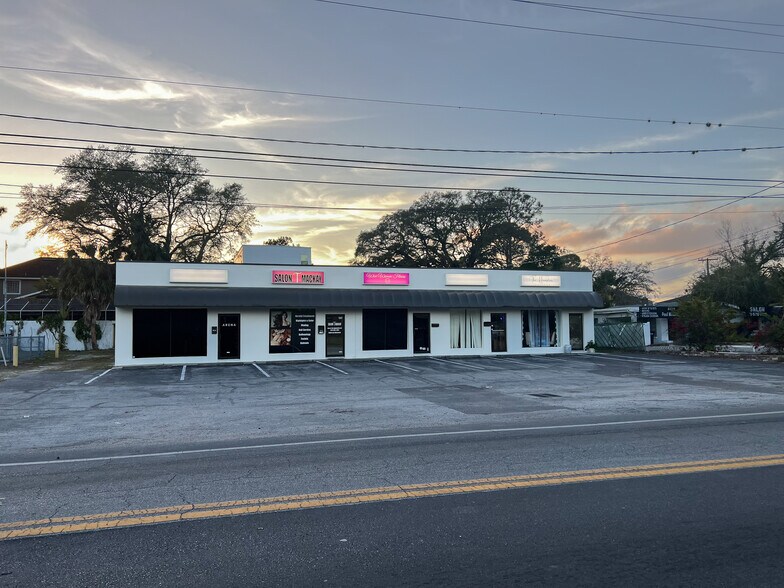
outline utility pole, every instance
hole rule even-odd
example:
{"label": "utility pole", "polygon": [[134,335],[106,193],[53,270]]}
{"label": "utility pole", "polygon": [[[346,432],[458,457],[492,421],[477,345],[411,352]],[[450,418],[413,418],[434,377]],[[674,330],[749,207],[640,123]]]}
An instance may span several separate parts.
{"label": "utility pole", "polygon": [[3,335],[7,337],[7,259],[8,243],[5,239],[4,246],[4,267],[3,290]]}
{"label": "utility pole", "polygon": [[706,275],[710,277],[710,262],[713,261],[717,260],[719,258],[704,257],[706,258],[699,258],[698,261],[705,261],[706,265]]}

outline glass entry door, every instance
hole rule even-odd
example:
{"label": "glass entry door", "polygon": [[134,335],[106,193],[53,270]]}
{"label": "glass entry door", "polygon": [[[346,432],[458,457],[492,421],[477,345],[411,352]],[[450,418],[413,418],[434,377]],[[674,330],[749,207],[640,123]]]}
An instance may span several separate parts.
{"label": "glass entry door", "polygon": [[491,313],[491,350],[494,352],[507,352],[507,339],[506,337],[507,325],[506,321],[507,317],[506,313]]}
{"label": "glass entry door", "polygon": [[575,351],[582,351],[584,348],[583,333],[583,313],[569,313],[569,335],[571,348]]}
{"label": "glass entry door", "polygon": [[240,359],[240,314],[218,314],[218,359]]}
{"label": "glass entry door", "polygon": [[430,353],[430,313],[413,313],[413,349],[414,353]]}
{"label": "glass entry door", "polygon": [[343,357],[345,354],[345,314],[328,314],[325,316],[326,328],[326,357]]}

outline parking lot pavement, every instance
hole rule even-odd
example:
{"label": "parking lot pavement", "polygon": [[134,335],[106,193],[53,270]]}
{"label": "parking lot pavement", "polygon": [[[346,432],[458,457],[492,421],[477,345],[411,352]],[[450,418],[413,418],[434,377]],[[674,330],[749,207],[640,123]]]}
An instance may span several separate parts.
{"label": "parking lot pavement", "polygon": [[0,455],[70,454],[105,448],[135,450],[175,443],[232,443],[247,440],[376,431],[502,427],[567,421],[657,417],[667,414],[697,414],[784,409],[784,365],[759,362],[704,360],[698,358],[595,353],[545,356],[429,357],[371,360],[324,360],[303,362],[116,368],[106,371],[30,372],[0,384]]}

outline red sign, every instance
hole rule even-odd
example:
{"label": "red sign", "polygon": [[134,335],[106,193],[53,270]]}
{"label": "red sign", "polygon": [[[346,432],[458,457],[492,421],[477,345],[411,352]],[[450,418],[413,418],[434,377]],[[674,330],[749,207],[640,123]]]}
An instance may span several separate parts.
{"label": "red sign", "polygon": [[409,273],[389,272],[364,272],[363,284],[368,285],[409,285]]}
{"label": "red sign", "polygon": [[281,284],[321,285],[324,285],[324,272],[314,271],[299,271],[273,270],[272,275],[272,284],[280,285]]}

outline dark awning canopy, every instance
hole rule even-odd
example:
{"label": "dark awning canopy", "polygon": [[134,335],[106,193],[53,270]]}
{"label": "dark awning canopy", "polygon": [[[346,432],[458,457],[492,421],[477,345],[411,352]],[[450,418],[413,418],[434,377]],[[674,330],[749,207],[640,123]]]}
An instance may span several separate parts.
{"label": "dark awning canopy", "polygon": [[115,306],[135,308],[174,307],[241,308],[316,308],[321,309],[376,308],[411,308],[434,309],[479,308],[491,309],[503,308],[575,309],[598,308],[602,306],[601,296],[593,292],[541,292],[387,289],[329,289],[316,287],[298,288],[279,287],[273,288],[216,288],[164,286],[160,287],[117,285],[115,293]]}

